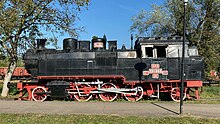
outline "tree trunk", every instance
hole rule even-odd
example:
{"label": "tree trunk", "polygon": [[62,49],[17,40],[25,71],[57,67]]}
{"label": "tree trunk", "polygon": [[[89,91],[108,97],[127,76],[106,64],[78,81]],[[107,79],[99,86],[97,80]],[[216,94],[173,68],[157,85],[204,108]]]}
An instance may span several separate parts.
{"label": "tree trunk", "polygon": [[11,79],[13,73],[16,67],[16,63],[17,65],[16,61],[11,60],[9,67],[7,70],[6,75],[5,73],[5,77],[3,83],[3,87],[1,95],[2,97],[6,97],[7,96],[9,92],[9,88],[7,86]]}

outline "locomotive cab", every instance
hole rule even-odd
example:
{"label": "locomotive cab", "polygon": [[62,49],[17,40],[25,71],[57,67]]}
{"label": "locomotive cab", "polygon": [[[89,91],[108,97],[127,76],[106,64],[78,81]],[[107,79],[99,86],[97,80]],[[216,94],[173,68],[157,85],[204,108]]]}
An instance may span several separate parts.
{"label": "locomotive cab", "polygon": [[[169,80],[173,79],[178,80],[180,79],[180,65],[182,57],[182,37],[158,37],[154,38],[150,37],[141,37],[137,39],[136,44],[136,49],[138,57],[142,59],[143,62],[148,63],[147,68],[143,70],[143,80]],[[184,68],[185,68],[186,79],[191,80],[193,80],[202,79],[204,75],[203,68],[203,60],[202,58],[198,56],[198,51],[196,47],[188,47],[189,43],[188,40],[185,45],[185,63],[187,63]],[[201,68],[194,66],[197,65],[201,67]]]}
{"label": "locomotive cab", "polygon": [[[166,37],[168,38],[158,37],[154,38],[148,37],[141,37],[143,38],[138,38],[136,42],[137,54],[141,53],[141,58],[162,58],[177,57],[181,57],[182,55],[182,37]],[[188,46],[189,42],[186,42],[185,49],[188,50]],[[186,52],[185,56],[188,57],[188,55]]]}

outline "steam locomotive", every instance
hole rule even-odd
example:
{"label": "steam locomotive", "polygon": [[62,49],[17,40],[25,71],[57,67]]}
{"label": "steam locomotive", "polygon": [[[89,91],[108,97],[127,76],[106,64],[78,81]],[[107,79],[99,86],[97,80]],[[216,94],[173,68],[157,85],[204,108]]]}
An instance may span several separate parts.
{"label": "steam locomotive", "polygon": [[[168,93],[170,97],[175,101],[180,101],[180,68],[182,57],[182,37],[139,37],[135,42],[134,49],[126,49],[124,45],[121,49],[117,49],[117,41],[109,41],[104,37],[102,38],[94,38],[90,41],[79,41],[73,38],[67,38],[63,40],[63,50],[49,49],[45,48],[46,39],[37,39],[37,49],[31,49],[27,50],[23,57],[27,72],[32,75],[33,79],[28,82],[19,82],[17,85],[18,91],[20,92],[19,99],[24,100],[44,101],[48,98],[54,99],[59,98],[65,98],[74,99],[78,101],[87,101],[93,98],[94,99],[99,98],[104,101],[112,101],[118,98],[124,98],[130,101],[138,101],[144,97],[149,98],[160,98],[162,93]],[[189,47],[189,43],[187,40],[185,47],[184,87],[184,98],[193,99],[199,99],[199,88],[202,87],[202,81],[204,77],[203,58],[198,55],[198,51],[196,47]]]}

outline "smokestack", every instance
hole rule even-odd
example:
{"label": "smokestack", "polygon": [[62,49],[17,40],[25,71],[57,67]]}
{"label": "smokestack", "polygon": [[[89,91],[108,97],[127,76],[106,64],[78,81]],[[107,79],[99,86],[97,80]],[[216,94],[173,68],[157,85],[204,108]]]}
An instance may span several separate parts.
{"label": "smokestack", "polygon": [[40,49],[44,49],[45,48],[45,44],[47,40],[48,39],[37,39],[37,48]]}

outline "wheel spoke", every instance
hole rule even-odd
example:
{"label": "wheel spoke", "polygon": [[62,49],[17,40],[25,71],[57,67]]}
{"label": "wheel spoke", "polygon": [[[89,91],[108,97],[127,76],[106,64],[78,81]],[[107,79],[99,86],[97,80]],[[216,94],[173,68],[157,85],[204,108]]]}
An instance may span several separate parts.
{"label": "wheel spoke", "polygon": [[[171,96],[172,100],[176,102],[180,102],[180,88],[178,87],[174,87],[176,88],[172,88],[170,96]],[[183,93],[183,101],[186,97],[186,93]]]}
{"label": "wheel spoke", "polygon": [[79,101],[87,101],[91,99],[92,97],[92,95],[89,90],[91,87],[89,84],[78,84],[76,85],[74,90],[76,91],[74,92],[78,92],[77,93],[73,95],[76,100]]}
{"label": "wheel spoke", "polygon": [[47,96],[46,92],[47,92],[45,88],[43,87],[39,87],[41,86],[34,88],[32,92],[32,97],[34,101],[41,101],[41,102],[45,100],[46,100]]}
{"label": "wheel spoke", "polygon": [[[117,98],[118,94],[116,93],[110,92],[107,92],[99,94],[100,99],[103,101],[113,101]],[[110,83],[105,83],[100,87],[103,89],[107,89],[105,90],[112,89],[116,89],[117,88],[114,84]]]}
{"label": "wheel spoke", "polygon": [[[125,98],[129,101],[136,101],[140,100],[143,96],[143,88],[140,86],[139,86],[135,88],[137,90],[133,91],[132,91],[128,93],[124,94]],[[133,88],[130,86],[126,87],[129,88]]]}

